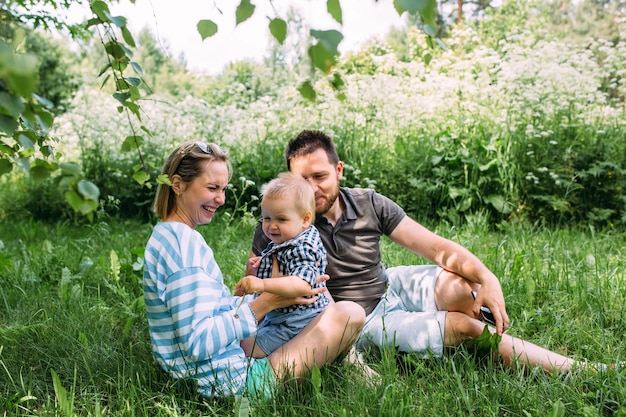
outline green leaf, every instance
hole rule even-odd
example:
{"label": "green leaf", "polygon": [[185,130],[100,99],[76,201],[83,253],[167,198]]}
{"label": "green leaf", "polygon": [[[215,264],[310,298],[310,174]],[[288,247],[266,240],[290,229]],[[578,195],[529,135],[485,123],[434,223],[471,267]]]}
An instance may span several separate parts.
{"label": "green leaf", "polygon": [[152,137],[153,135],[151,131],[146,127],[143,125],[141,125],[140,128],[143,131],[149,136]]}
{"label": "green leaf", "polygon": [[484,201],[490,204],[499,212],[504,214],[508,214],[511,210],[509,205],[504,197],[500,195],[492,195],[485,198]]}
{"label": "green leaf", "polygon": [[315,365],[311,371],[311,382],[315,393],[320,394],[321,392],[321,388],[322,382],[321,373],[320,369],[316,366]]}
{"label": "green leaf", "polygon": [[72,395],[68,395],[67,390],[63,387],[60,379],[54,370],[50,370],[52,377],[54,390],[59,407],[63,414],[68,416],[73,415],[74,407],[74,398]]}
{"label": "green leaf", "polygon": [[98,74],[97,77],[99,77],[109,70],[111,67],[112,69],[111,65],[107,62],[101,69]]}
{"label": "green leaf", "polygon": [[236,398],[239,400],[236,404],[235,410],[237,417],[249,417],[250,415],[250,402],[248,398],[244,396],[243,396]]}
{"label": "green leaf", "polygon": [[14,55],[8,64],[8,71],[7,78],[9,86],[9,90],[22,97],[28,97],[35,92],[38,82],[37,70],[38,68],[38,60],[36,56],[31,54],[17,54],[19,55]]}
{"label": "green leaf", "polygon": [[133,179],[138,183],[142,185],[147,182],[150,178],[150,177],[149,173],[142,169],[138,169],[133,175]]}
{"label": "green leaf", "polygon": [[331,87],[336,91],[341,90],[345,85],[345,83],[340,73],[336,72],[335,72],[330,80]]}
{"label": "green leaf", "polygon": [[138,63],[134,62],[130,62],[131,67],[132,67],[136,74],[137,74],[140,76],[144,75],[143,74],[143,71],[141,67]]}
{"label": "green leaf", "polygon": [[[163,184],[171,186],[172,185],[171,180],[170,180],[168,175],[166,174],[159,174],[161,175],[157,176],[156,181],[159,184]],[[0,162],[2,161],[1,159]]]}
{"label": "green leaf", "polygon": [[339,0],[327,0],[327,10],[328,12],[333,18],[336,21],[340,24],[343,24],[342,19],[342,10],[340,5]]}
{"label": "green leaf", "polygon": [[33,94],[32,97],[39,103],[43,106],[49,109],[50,109],[54,108],[54,104],[49,100],[36,94]]}
{"label": "green leaf", "polygon": [[428,35],[432,37],[436,37],[437,36],[437,32],[438,30],[436,26],[429,24],[425,24],[423,27],[423,31]]}
{"label": "green leaf", "polygon": [[472,354],[476,357],[490,357],[493,352],[497,352],[499,344],[503,336],[499,336],[495,333],[492,334],[489,330],[489,326],[485,325],[481,334],[478,338],[469,339],[464,342],[465,346],[468,348],[468,352]]}
{"label": "green leaf", "polygon": [[98,205],[97,201],[89,200],[84,200],[76,191],[70,190],[64,194],[65,199],[68,203],[75,211],[85,215],[89,214],[96,210]]}
{"label": "green leaf", "polygon": [[93,26],[99,25],[102,22],[98,19],[94,18],[89,18],[85,24],[86,29],[87,28],[89,28]]}
{"label": "green leaf", "polygon": [[120,44],[116,41],[112,41],[105,43],[104,47],[106,52],[113,57],[116,61],[122,59],[127,56],[127,55],[122,45]]}
{"label": "green leaf", "polygon": [[[141,94],[139,89],[134,85],[129,86],[130,98],[132,101],[136,101],[140,99],[141,98]],[[139,79],[132,77],[130,77],[136,79],[137,81],[141,81]]]}
{"label": "green leaf", "polygon": [[394,3],[397,3],[401,7],[403,11],[407,11],[411,14],[415,14],[423,10],[427,5],[427,0],[395,0]]}
{"label": "green leaf", "polygon": [[548,414],[548,417],[561,417],[565,416],[566,410],[565,406],[561,400],[557,399],[552,405],[552,410],[550,414]]}
{"label": "green leaf", "polygon": [[72,190],[65,192],[64,195],[66,202],[72,207],[74,211],[78,212],[80,209],[83,203],[83,199],[81,198],[79,194]]}
{"label": "green leaf", "polygon": [[18,140],[21,146],[25,149],[34,149],[34,144],[32,140],[27,136],[23,135],[19,135]]}
{"label": "green leaf", "polygon": [[123,39],[128,45],[132,47],[136,47],[136,44],[132,35],[129,30],[125,27],[122,27],[121,31]]}
{"label": "green leaf", "polygon": [[310,101],[315,101],[316,99],[316,93],[310,81],[311,80],[307,80],[302,83],[298,88],[298,90],[301,95],[301,96]]}
{"label": "green leaf", "polygon": [[[423,20],[426,25],[436,27],[437,9],[437,0],[425,0],[424,2],[425,4],[421,10],[420,9],[420,14]],[[434,34],[430,36],[435,36]],[[435,31],[436,34],[436,28]]]}
{"label": "green leaf", "polygon": [[0,114],[0,131],[4,132],[7,136],[12,136],[15,131],[16,131],[18,127],[18,123],[16,119],[9,116],[4,115]]}
{"label": "green leaf", "polygon": [[6,115],[13,116],[13,118],[17,118],[25,109],[25,105],[21,98],[3,91],[0,91],[0,110],[4,110],[1,112]]}
{"label": "green leaf", "polygon": [[77,177],[80,175],[80,167],[77,163],[69,162],[65,162],[60,164],[60,167],[63,174],[72,176]]}
{"label": "green leaf", "polygon": [[336,30],[328,30],[324,31],[314,30],[310,31],[311,36],[317,39],[331,54],[336,55],[338,52],[338,45],[343,39],[342,33]]}
{"label": "green leaf", "polygon": [[41,110],[34,115],[37,122],[42,132],[46,134],[51,127],[54,121],[54,117],[51,113],[44,110]]}
{"label": "green leaf", "polygon": [[44,165],[36,165],[31,167],[30,172],[30,177],[36,181],[42,181],[50,177],[50,172],[51,172],[49,167]]}
{"label": "green leaf", "polygon": [[105,2],[98,0],[94,1],[92,1],[90,6],[93,13],[97,15],[100,20],[104,22],[108,21],[107,13],[108,14],[109,14],[109,10],[108,6]]}
{"label": "green leaf", "polygon": [[120,28],[125,28],[127,21],[126,23],[126,18],[122,16],[113,16],[109,13],[105,12],[106,15],[110,22],[116,26]]}
{"label": "green leaf", "polygon": [[486,164],[480,165],[479,168],[480,171],[485,171],[489,169],[490,167],[498,162],[498,158],[494,158]]}
{"label": "green leaf", "polygon": [[124,80],[129,84],[133,86],[138,86],[141,82],[141,80],[139,78],[135,77],[124,77]]}
{"label": "green leaf", "polygon": [[137,149],[142,146],[143,142],[143,137],[134,135],[132,136],[127,136],[122,144],[121,149],[122,152],[129,152],[133,150]]}
{"label": "green leaf", "polygon": [[10,160],[2,158],[0,158],[0,175],[2,175],[11,172],[13,165]]}
{"label": "green leaf", "polygon": [[218,30],[218,26],[211,20],[200,20],[197,25],[197,29],[203,40],[216,34]]}
{"label": "green leaf", "polygon": [[334,55],[321,43],[319,43],[310,47],[308,53],[312,63],[317,68],[324,73],[329,74],[333,66],[336,62]]}
{"label": "green leaf", "polygon": [[113,97],[114,98],[123,105],[125,106],[127,105],[127,101],[130,97],[130,92],[126,91],[122,92],[117,92],[112,95]]}
{"label": "green leaf", "polygon": [[400,0],[394,0],[394,7],[396,11],[399,15],[402,15],[406,10],[403,6]]}
{"label": "green leaf", "polygon": [[137,119],[141,120],[141,116],[140,109],[139,105],[133,102],[126,102],[125,104],[126,108],[134,114],[137,118]]}
{"label": "green leaf", "polygon": [[236,26],[243,22],[249,19],[254,13],[256,6],[251,3],[250,0],[242,0],[236,9]]}
{"label": "green leaf", "polygon": [[78,183],[77,187],[80,194],[86,199],[97,201],[99,197],[100,193],[99,189],[96,185],[89,181],[83,180]]}
{"label": "green leaf", "polygon": [[287,23],[283,20],[279,18],[275,18],[270,21],[269,26],[270,31],[273,37],[282,45],[286,39],[287,33]]}

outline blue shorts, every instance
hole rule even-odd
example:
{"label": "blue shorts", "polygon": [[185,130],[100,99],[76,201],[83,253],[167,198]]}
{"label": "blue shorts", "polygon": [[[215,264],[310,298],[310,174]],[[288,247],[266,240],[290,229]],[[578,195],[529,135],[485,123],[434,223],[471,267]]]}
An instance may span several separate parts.
{"label": "blue shorts", "polygon": [[276,378],[273,370],[267,358],[262,358],[260,359],[251,359],[251,363],[247,375],[247,390],[249,398],[261,401],[268,401],[273,398],[276,387]]}
{"label": "blue shorts", "polygon": [[435,285],[439,274],[443,271],[442,267],[431,265],[391,267],[386,270],[388,288],[381,300],[372,313],[367,316],[366,323],[356,344],[357,349],[364,350],[373,346],[380,348],[388,346],[396,346],[400,352],[413,352],[422,357],[441,357],[443,353],[443,338],[445,326],[446,312],[437,309],[435,298]]}
{"label": "blue shorts", "polygon": [[265,318],[261,323],[258,330],[255,342],[258,346],[267,356],[297,335],[316,317],[325,309],[324,308],[311,308],[299,309],[293,312],[276,314],[268,313]]}

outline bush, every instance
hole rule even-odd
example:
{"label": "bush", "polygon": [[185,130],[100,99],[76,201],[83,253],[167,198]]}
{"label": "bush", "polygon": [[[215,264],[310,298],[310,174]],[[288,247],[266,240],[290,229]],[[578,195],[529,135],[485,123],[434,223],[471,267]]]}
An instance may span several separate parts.
{"label": "bush", "polygon": [[[141,185],[133,179],[134,167],[138,162],[136,153],[122,153],[101,141],[97,141],[91,144],[84,144],[81,153],[82,164],[85,176],[90,179],[100,188],[101,209],[108,214],[124,219],[134,219],[147,220],[152,217],[151,209],[155,194],[155,189],[150,182],[146,185]],[[157,145],[142,148],[143,157],[153,179],[159,175],[168,152]]]}

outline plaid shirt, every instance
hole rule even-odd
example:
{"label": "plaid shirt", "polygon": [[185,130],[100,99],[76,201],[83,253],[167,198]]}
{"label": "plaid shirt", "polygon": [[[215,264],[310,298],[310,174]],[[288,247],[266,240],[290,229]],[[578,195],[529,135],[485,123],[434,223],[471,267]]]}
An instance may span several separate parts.
{"label": "plaid shirt", "polygon": [[[272,256],[276,256],[281,276],[298,276],[305,280],[314,288],[325,287],[325,281],[314,285],[314,282],[319,275],[323,274],[327,265],[326,253],[318,231],[315,226],[311,226],[294,238],[277,245],[270,241],[267,247],[261,254],[262,258],[257,271],[257,277],[265,279],[271,278],[272,270]],[[320,296],[315,303],[304,305],[299,304],[274,310],[277,313],[287,313],[306,308],[322,309],[329,304],[329,299],[325,296]]]}

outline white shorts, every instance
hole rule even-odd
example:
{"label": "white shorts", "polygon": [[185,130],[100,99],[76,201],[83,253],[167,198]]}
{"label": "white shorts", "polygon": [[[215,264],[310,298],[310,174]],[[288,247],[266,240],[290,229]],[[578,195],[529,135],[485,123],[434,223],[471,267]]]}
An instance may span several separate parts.
{"label": "white shorts", "polygon": [[442,267],[431,265],[417,265],[393,267],[386,270],[388,287],[381,300],[374,310],[367,318],[366,323],[356,344],[357,349],[366,350],[371,347],[380,348],[394,345],[400,352],[409,352],[416,353],[422,357],[441,357],[443,353],[443,338],[447,311],[438,311],[435,299],[435,285],[439,274],[443,271]]}

